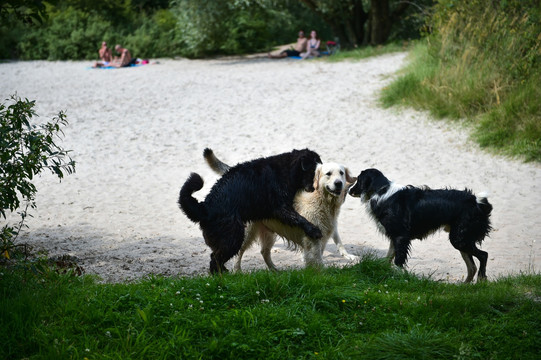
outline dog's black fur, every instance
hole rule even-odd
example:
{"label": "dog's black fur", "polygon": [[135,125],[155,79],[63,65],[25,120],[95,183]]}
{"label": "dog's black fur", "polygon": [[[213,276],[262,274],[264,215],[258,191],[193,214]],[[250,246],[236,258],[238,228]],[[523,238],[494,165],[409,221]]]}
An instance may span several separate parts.
{"label": "dog's black fur", "polygon": [[476,197],[469,189],[464,191],[449,189],[434,190],[409,186],[400,189],[394,188],[392,183],[378,169],[368,169],[361,172],[356,183],[350,190],[350,195],[361,198],[362,202],[368,202],[367,207],[370,214],[381,227],[382,232],[390,239],[391,243],[389,254],[391,260],[394,254],[395,265],[402,266],[406,263],[410,248],[411,239],[423,239],[443,226],[449,233],[449,238],[453,246],[460,251],[468,269],[467,283],[473,280],[476,270],[472,255],[480,261],[478,280],[486,279],[486,266],[488,254],[476,247],[476,243],[480,245],[491,229],[489,217],[492,210],[492,206],[485,197]]}
{"label": "dog's black fur", "polygon": [[181,209],[190,220],[200,224],[206,244],[212,249],[210,265],[210,273],[227,271],[224,265],[228,260],[237,254],[244,240],[245,222],[274,218],[288,225],[301,227],[309,237],[321,238],[321,231],[294,210],[293,199],[298,190],[314,191],[313,184],[316,166],[321,160],[318,154],[308,149],[303,149],[242,163],[231,168],[216,182],[203,202],[197,200],[191,195],[203,187],[203,180],[197,173],[192,173],[180,190],[178,202]]}

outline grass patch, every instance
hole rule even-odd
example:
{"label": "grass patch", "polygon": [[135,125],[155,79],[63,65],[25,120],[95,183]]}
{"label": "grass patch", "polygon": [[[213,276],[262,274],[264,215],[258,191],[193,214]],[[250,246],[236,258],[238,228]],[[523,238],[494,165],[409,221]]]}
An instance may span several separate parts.
{"label": "grass patch", "polygon": [[381,100],[384,106],[402,105],[430,111],[436,118],[463,119],[471,127],[472,137],[480,146],[497,153],[521,158],[527,161],[541,161],[541,89],[538,84],[541,77],[541,21],[541,7],[530,5],[530,1],[518,2],[514,1],[497,3],[493,9],[480,1],[456,2],[441,0],[436,7],[431,22],[433,34],[416,44],[411,53],[411,63],[403,71],[402,75],[382,92]]}
{"label": "grass patch", "polygon": [[374,46],[366,46],[351,50],[340,50],[335,54],[328,57],[324,57],[324,59],[330,62],[336,62],[346,60],[359,60],[364,59],[370,57],[382,55],[390,53],[406,51],[410,46],[410,42],[394,42],[386,45]]}
{"label": "grass patch", "polygon": [[262,271],[246,274],[229,274],[222,277],[168,278],[154,277],[130,284],[98,284],[90,277],[76,277],[49,271],[32,272],[30,267],[2,268],[0,278],[0,335],[2,339],[0,358],[82,358],[95,359],[264,358],[275,359],[298,358],[428,359],[477,358],[508,359],[520,354],[521,359],[536,359],[541,343],[541,275],[522,275],[474,285],[440,283],[396,270],[384,260],[366,257],[357,265],[340,269],[284,271],[278,274]]}

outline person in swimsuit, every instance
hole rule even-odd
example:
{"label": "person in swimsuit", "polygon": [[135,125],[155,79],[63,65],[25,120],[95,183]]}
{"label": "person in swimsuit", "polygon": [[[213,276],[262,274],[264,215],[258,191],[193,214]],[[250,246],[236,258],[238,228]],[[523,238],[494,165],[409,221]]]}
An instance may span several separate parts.
{"label": "person in swimsuit", "polygon": [[299,56],[302,52],[306,51],[307,40],[303,31],[301,29],[299,32],[297,41],[294,47],[295,48],[285,50],[281,52],[277,55],[268,54],[268,57],[274,59],[279,59],[287,57]]}
{"label": "person in swimsuit", "polygon": [[110,62],[110,66],[117,67],[125,67],[130,66],[132,62],[132,58],[130,53],[128,49],[120,47],[122,46],[118,44],[115,46],[115,50],[119,55],[120,53],[120,57],[115,57],[111,63]]}
{"label": "person in swimsuit", "polygon": [[307,47],[306,51],[300,54],[300,55],[302,59],[306,59],[310,57],[316,57],[320,56],[319,50],[320,44],[320,40],[317,35],[317,32],[313,29],[310,34],[310,37],[307,43]]}
{"label": "person in swimsuit", "polygon": [[108,47],[106,42],[104,41],[103,41],[99,50],[99,56],[101,60],[101,61],[95,63],[93,67],[105,67],[109,65],[109,64],[112,60],[112,55],[111,51]]}

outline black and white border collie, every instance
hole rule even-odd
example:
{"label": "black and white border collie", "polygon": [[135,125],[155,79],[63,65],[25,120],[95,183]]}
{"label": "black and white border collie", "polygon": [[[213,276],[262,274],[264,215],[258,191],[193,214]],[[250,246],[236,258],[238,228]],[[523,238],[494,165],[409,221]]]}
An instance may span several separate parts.
{"label": "black and white border collie", "polygon": [[484,238],[489,234],[491,227],[489,218],[492,208],[486,197],[481,195],[477,197],[468,189],[463,191],[450,189],[442,189],[434,190],[409,186],[401,186],[389,181],[378,169],[366,169],[360,173],[355,184],[349,191],[350,195],[361,198],[361,202],[366,203],[368,212],[375,221],[380,231],[390,239],[390,247],[387,255],[390,261],[394,258],[394,263],[401,267],[406,263],[412,239],[423,239],[443,227],[448,232],[451,244],[460,251],[467,267],[467,277],[465,282],[472,282],[477,269],[472,257],[474,256],[479,260],[480,264],[477,281],[486,279],[486,268],[488,253],[477,248],[476,243],[480,245]]}

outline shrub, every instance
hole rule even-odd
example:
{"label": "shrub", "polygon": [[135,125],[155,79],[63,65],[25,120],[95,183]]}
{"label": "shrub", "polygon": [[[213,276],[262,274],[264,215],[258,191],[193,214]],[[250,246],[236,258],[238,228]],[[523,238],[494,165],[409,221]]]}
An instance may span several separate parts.
{"label": "shrub", "polygon": [[16,96],[11,96],[11,105],[0,104],[0,217],[7,219],[6,212],[10,213],[20,209],[21,220],[16,229],[7,224],[2,227],[0,234],[0,253],[7,257],[9,256],[9,251],[14,245],[14,239],[23,225],[28,207],[35,208],[35,195],[37,191],[35,185],[31,182],[34,176],[41,173],[44,169],[48,169],[61,180],[65,173],[70,174],[75,171],[75,163],[68,155],[69,151],[62,149],[55,141],[63,135],[61,128],[68,124],[65,114],[61,112],[49,122],[36,125],[31,124],[31,118],[36,115],[33,109],[36,101],[22,100]]}

